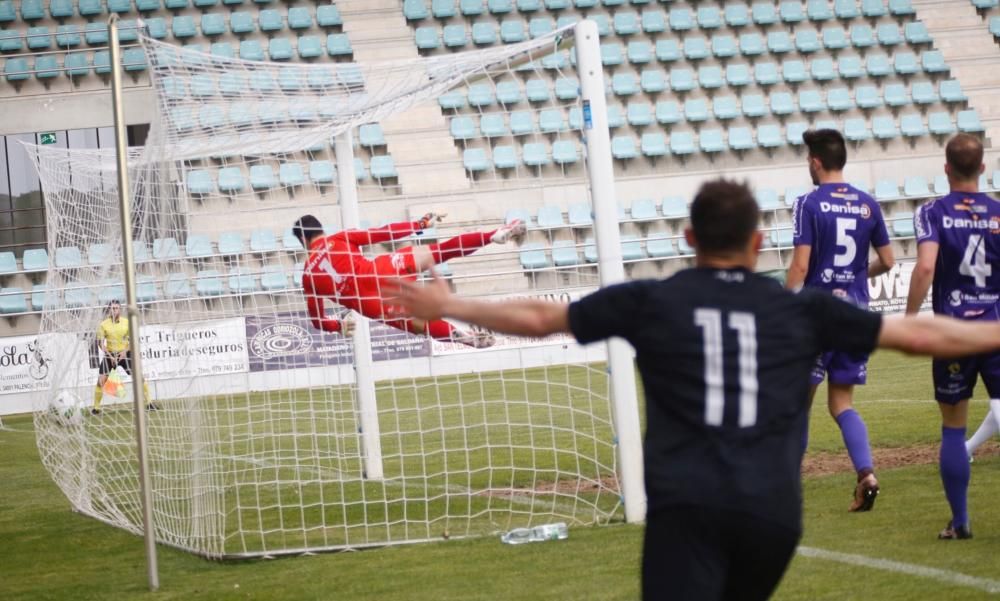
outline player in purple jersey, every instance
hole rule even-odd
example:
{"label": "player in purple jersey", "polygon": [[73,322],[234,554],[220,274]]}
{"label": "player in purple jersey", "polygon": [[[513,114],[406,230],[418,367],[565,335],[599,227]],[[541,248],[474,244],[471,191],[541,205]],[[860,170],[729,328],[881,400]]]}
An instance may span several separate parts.
{"label": "player in purple jersey", "polygon": [[[797,199],[793,211],[793,233],[794,251],[787,278],[787,287],[794,290],[804,286],[823,289],[862,308],[867,308],[869,300],[868,279],[889,271],[895,262],[881,210],[874,198],[844,182],[843,170],[848,156],[843,136],[835,130],[823,129],[803,133],[803,139],[808,149],[808,162],[811,178],[817,188]],[[828,374],[828,410],[838,425],[857,476],[850,511],[867,511],[872,508],[879,491],[879,485],[875,475],[866,424],[853,407],[853,386],[866,383],[867,354],[829,351],[818,357],[811,379],[810,405],[820,384]],[[875,248],[878,258],[874,263],[869,263],[869,245]]]}
{"label": "player in purple jersey", "polygon": [[[987,324],[1000,320],[1000,269],[993,268],[1000,260],[1000,202],[978,191],[978,178],[984,169],[982,143],[974,136],[960,133],[947,143],[945,169],[951,193],[920,206],[914,217],[918,249],[917,262],[911,278],[907,307],[909,315],[917,312],[933,282],[932,305],[934,313]],[[1000,399],[1000,353],[995,352],[954,359],[933,361],[934,392],[942,414],[942,442],[940,450],[940,472],[945,493],[952,512],[952,520],[938,536],[942,539],[964,539],[972,537],[967,510],[967,496],[970,474],[965,438],[969,400],[972,396],[977,375],[981,375],[991,399]],[[998,401],[992,400],[991,407],[997,407]]]}

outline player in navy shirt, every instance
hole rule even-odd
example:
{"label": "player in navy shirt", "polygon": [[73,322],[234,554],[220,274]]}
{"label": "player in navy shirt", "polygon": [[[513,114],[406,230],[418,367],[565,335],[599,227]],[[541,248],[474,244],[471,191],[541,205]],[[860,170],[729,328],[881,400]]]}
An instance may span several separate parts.
{"label": "player in navy shirt", "polygon": [[[933,282],[932,305],[934,313],[982,324],[997,323],[1000,315],[1000,202],[978,191],[978,179],[983,170],[983,146],[976,137],[960,133],[947,143],[945,170],[951,190],[948,195],[928,202],[919,208],[914,217],[919,252],[910,283],[907,312],[916,313]],[[968,402],[972,395],[977,375],[981,375],[991,399],[991,415],[987,415],[985,439],[991,435],[990,426],[1000,414],[1000,355],[994,352],[948,360],[934,359],[933,366],[934,393],[942,414],[942,442],[940,452],[940,471],[944,488],[952,513],[952,519],[938,537],[944,539],[971,539],[967,506],[967,491],[970,478],[969,462],[964,440],[967,422]]]}
{"label": "player in navy shirt", "polygon": [[[817,188],[797,199],[793,211],[793,257],[788,272],[787,287],[794,290],[803,286],[822,289],[859,307],[867,308],[869,302],[868,279],[889,271],[895,263],[881,209],[872,197],[845,182],[843,172],[847,157],[846,144],[841,134],[834,130],[824,129],[804,132],[803,139],[808,149],[808,162],[811,178]],[[828,410],[838,426],[857,475],[850,511],[867,511],[872,509],[880,486],[875,476],[867,429],[863,420],[853,407],[853,386],[866,384],[868,353],[827,350],[818,357],[812,372],[809,400],[811,404],[819,385],[828,374]],[[869,247],[875,247],[878,258],[874,263],[869,263]],[[808,423],[802,439],[808,440]]]}
{"label": "player in navy shirt", "polygon": [[634,281],[604,288],[571,304],[526,299],[492,302],[458,298],[437,275],[429,286],[401,281],[391,300],[410,316],[426,319],[454,318],[500,332],[541,337],[560,332],[570,333],[583,344],[618,336],[632,343],[644,386],[647,410],[644,464],[648,509],[643,555],[643,598],[676,600],[767,599],[789,563],[801,533],[800,436],[807,416],[810,367],[824,348],[865,353],[878,346],[926,354],[956,355],[1000,348],[1000,323],[983,328],[948,319],[882,318],[818,290],[786,291],[773,279],[753,273],[762,239],[757,229],[759,210],[747,186],[721,180],[704,184],[691,205],[691,226],[684,234],[696,251],[695,266],[662,281]]}

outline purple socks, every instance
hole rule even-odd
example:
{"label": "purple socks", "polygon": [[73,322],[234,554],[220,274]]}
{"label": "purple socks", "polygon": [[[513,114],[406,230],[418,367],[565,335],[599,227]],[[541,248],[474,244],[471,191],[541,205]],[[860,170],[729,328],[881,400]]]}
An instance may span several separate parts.
{"label": "purple socks", "polygon": [[[856,472],[873,469],[873,464],[866,426],[860,415],[854,409],[848,409],[837,415],[836,421],[841,430],[843,439],[854,468]],[[964,448],[964,437],[963,439],[963,450]]]}
{"label": "purple socks", "polygon": [[952,523],[953,527],[968,525],[967,500],[967,493],[970,480],[970,467],[964,441],[967,428],[956,428],[942,427],[942,441],[940,451],[940,473],[946,496],[952,511]]}

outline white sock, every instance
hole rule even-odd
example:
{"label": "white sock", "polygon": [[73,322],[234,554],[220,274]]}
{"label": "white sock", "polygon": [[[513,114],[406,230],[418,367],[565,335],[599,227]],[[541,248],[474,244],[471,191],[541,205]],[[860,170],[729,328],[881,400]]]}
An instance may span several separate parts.
{"label": "white sock", "polygon": [[967,454],[971,457],[975,450],[985,442],[1000,432],[1000,400],[990,400],[990,411],[985,418],[983,422],[971,438],[966,443]]}

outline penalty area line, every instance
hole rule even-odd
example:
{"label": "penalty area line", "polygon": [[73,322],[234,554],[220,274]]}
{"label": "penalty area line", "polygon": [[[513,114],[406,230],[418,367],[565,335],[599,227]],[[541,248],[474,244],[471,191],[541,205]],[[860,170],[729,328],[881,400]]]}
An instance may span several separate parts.
{"label": "penalty area line", "polygon": [[1000,581],[990,579],[971,576],[952,571],[885,559],[870,557],[862,555],[845,553],[812,547],[800,546],[797,550],[798,554],[805,557],[821,559],[845,564],[926,578],[953,585],[976,589],[992,594],[1000,594]]}

